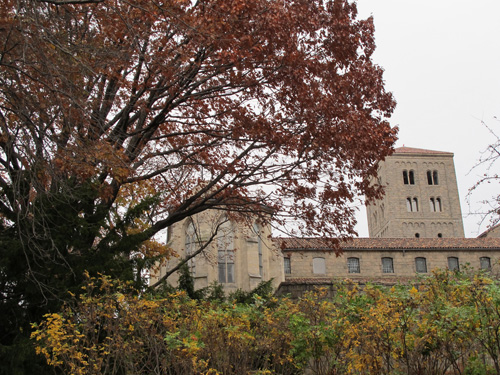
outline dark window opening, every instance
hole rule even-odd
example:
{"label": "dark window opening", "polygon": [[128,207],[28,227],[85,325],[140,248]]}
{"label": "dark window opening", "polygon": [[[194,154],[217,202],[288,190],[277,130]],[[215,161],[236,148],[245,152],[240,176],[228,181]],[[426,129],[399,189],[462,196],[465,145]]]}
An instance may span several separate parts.
{"label": "dark window opening", "polygon": [[409,170],[409,183],[412,185],[416,184],[415,183],[414,172],[412,169],[410,172]]}
{"label": "dark window opening", "polygon": [[431,171],[427,171],[427,177],[428,185],[432,185],[432,176]]}
{"label": "dark window opening", "polygon": [[491,259],[488,257],[480,257],[480,268],[483,270],[487,270],[487,271],[491,270]]}
{"label": "dark window opening", "polygon": [[405,169],[403,172],[403,181],[405,185],[408,185],[409,183],[408,177],[408,173]]}
{"label": "dark window opening", "polygon": [[436,170],[432,171],[428,170],[427,173],[427,179],[428,185],[438,185],[438,171]]}
{"label": "dark window opening", "polygon": [[291,259],[289,257],[285,257],[284,260],[284,270],[285,274],[291,274]]}
{"label": "dark window opening", "polygon": [[416,272],[419,273],[427,273],[426,257],[417,257],[416,259],[415,257],[415,262]]}
{"label": "dark window opening", "polygon": [[438,238],[442,238],[443,237],[442,233],[438,233],[438,236],[437,234]]}
{"label": "dark window opening", "polygon": [[448,266],[449,270],[454,271],[459,271],[459,261],[458,257],[448,257]]}
{"label": "dark window opening", "polygon": [[419,238],[420,236],[420,234],[419,233],[415,233],[415,238]]}
{"label": "dark window opening", "polygon": [[392,258],[388,257],[383,257],[382,260],[382,267],[383,273],[394,273],[393,260]]}
{"label": "dark window opening", "polygon": [[348,273],[360,273],[360,263],[359,258],[353,257],[351,257],[347,259]]}

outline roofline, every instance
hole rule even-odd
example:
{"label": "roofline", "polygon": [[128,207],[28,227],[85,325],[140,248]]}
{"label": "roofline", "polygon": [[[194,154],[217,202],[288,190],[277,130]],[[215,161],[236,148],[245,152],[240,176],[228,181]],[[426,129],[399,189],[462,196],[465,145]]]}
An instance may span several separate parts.
{"label": "roofline", "polygon": [[[400,252],[401,251],[422,252],[429,251],[429,252],[438,251],[496,251],[500,250],[500,246],[488,247],[470,246],[472,247],[458,246],[443,246],[439,247],[435,246],[436,247],[374,247],[370,248],[366,247],[341,247],[341,252],[350,251],[368,251],[366,252],[383,251],[392,252],[396,251]],[[283,248],[281,252],[331,252],[335,254],[336,250],[331,248]]]}
{"label": "roofline", "polygon": [[500,238],[398,238],[355,238],[339,243],[339,247],[329,246],[328,239],[316,238],[301,239],[295,238],[275,238],[273,239],[284,252],[308,252],[312,251],[325,252],[352,251],[439,251],[447,250],[452,251],[462,250],[479,251],[498,251],[500,248]]}
{"label": "roofline", "polygon": [[392,156],[402,155],[409,156],[407,155],[422,156],[437,156],[435,155],[453,157],[455,153],[443,151],[430,150],[403,146],[403,147],[396,148],[392,154]]}

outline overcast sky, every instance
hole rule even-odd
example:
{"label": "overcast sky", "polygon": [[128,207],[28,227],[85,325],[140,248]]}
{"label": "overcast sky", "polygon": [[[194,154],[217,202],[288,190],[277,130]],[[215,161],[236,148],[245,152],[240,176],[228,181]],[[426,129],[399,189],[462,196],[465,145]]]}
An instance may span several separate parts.
{"label": "overcast sky", "polygon": [[[399,125],[399,140],[396,145],[453,152],[460,196],[466,237],[475,237],[486,228],[486,224],[478,226],[479,217],[468,214],[469,210],[476,211],[480,209],[479,201],[495,193],[495,190],[485,191],[479,196],[473,196],[470,210],[466,201],[468,189],[478,180],[479,170],[471,171],[482,152],[493,139],[489,131],[481,124],[481,120],[500,133],[500,123],[493,116],[500,118],[500,0],[477,0],[473,1],[453,0],[357,0],[360,19],[374,16],[376,48],[373,60],[385,69],[386,88],[393,93],[397,102],[397,107],[391,121],[392,125]],[[358,216],[359,223],[357,229],[361,237],[368,237],[365,209]]]}

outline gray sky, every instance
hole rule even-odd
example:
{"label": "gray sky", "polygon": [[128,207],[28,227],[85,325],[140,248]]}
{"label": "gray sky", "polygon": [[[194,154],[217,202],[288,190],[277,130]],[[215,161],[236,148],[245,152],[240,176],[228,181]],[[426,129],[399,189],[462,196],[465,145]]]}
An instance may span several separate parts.
{"label": "gray sky", "polygon": [[[476,215],[468,215],[468,211],[478,211],[481,207],[478,202],[500,191],[497,186],[473,196],[470,208],[466,201],[467,190],[478,180],[481,170],[470,171],[483,151],[494,138],[480,122],[483,121],[500,134],[500,122],[493,117],[500,117],[500,0],[477,0],[473,1],[449,0],[357,0],[360,19],[374,16],[375,34],[377,49],[372,59],[385,69],[386,88],[394,94],[398,105],[390,123],[399,126],[399,140],[395,147],[405,146],[453,152],[464,219],[465,237],[475,237],[486,228],[486,224],[478,225],[479,219]],[[358,232],[361,237],[368,236],[365,212],[363,208],[358,217]]]}

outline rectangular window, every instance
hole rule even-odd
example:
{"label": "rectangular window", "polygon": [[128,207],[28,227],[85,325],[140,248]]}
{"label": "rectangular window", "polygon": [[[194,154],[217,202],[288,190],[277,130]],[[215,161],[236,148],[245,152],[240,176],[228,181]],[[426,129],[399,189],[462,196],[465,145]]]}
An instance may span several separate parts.
{"label": "rectangular window", "polygon": [[218,265],[218,269],[219,283],[226,283],[226,265],[223,263],[219,262]]}
{"label": "rectangular window", "polygon": [[448,257],[448,266],[449,270],[454,271],[459,271],[459,259],[456,257]]}
{"label": "rectangular window", "polygon": [[316,274],[326,274],[326,269],[325,258],[319,257],[315,258],[313,258],[313,273]]}
{"label": "rectangular window", "polygon": [[218,263],[219,283],[235,283],[234,276],[234,251],[229,250],[225,251],[220,251],[219,249],[218,256]]}
{"label": "rectangular window", "polygon": [[426,257],[417,257],[416,259],[415,257],[415,262],[416,272],[419,273],[427,273]]}
{"label": "rectangular window", "polygon": [[289,257],[285,257],[284,260],[284,270],[285,274],[291,274],[291,259]]}
{"label": "rectangular window", "polygon": [[259,275],[262,276],[263,276],[263,260],[262,245],[259,237],[258,248],[258,252],[259,270]]}
{"label": "rectangular window", "polygon": [[217,237],[218,257],[218,277],[219,283],[235,283],[235,269],[234,265],[235,261],[234,242],[234,235],[231,224],[230,222],[226,221],[219,228],[220,232]]}
{"label": "rectangular window", "polygon": [[389,257],[386,257],[382,258],[382,269],[383,273],[394,273],[393,260],[393,259]]}
{"label": "rectangular window", "polygon": [[360,273],[360,263],[359,258],[353,257],[351,257],[347,259],[348,273]]}
{"label": "rectangular window", "polygon": [[235,282],[234,275],[234,263],[228,263],[227,266],[227,282],[229,283],[233,283]]}
{"label": "rectangular window", "polygon": [[480,257],[480,268],[483,270],[487,270],[487,271],[491,270],[491,259],[488,257]]}

